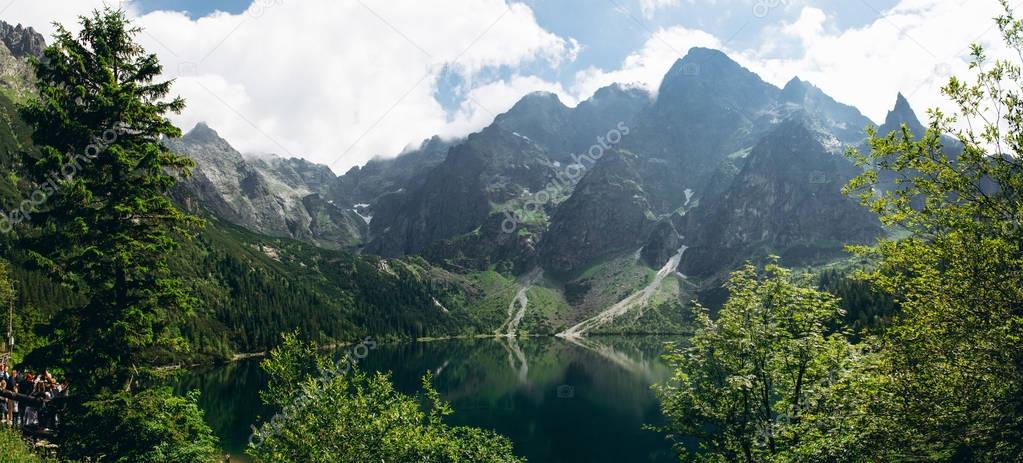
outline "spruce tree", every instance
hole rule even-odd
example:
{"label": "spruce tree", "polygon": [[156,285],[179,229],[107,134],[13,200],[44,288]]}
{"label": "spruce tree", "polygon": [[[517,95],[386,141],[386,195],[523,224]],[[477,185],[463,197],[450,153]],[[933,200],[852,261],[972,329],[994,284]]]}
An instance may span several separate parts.
{"label": "spruce tree", "polygon": [[169,275],[167,260],[177,243],[199,220],[180,211],[166,195],[179,173],[188,175],[193,162],[170,151],[161,144],[161,137],[180,137],[180,131],[166,118],[169,113],[179,112],[185,104],[181,98],[167,98],[172,82],[158,80],[162,68],[155,55],[146,53],[134,38],[140,30],[132,26],[121,11],[106,9],[80,19],[82,31],[75,35],[59,25],[53,43],[36,65],[40,99],[23,108],[23,116],[34,128],[33,140],[41,153],[26,162],[35,190],[28,196],[37,207],[32,220],[42,231],[29,239],[30,254],[36,262],[85,295],[88,303],[64,312],[59,328],[62,335],[61,363],[77,390],[88,393],[128,389],[145,374],[146,356],[156,349],[175,344],[170,324],[177,314],[188,309],[191,301],[180,280]]}
{"label": "spruce tree", "polygon": [[139,29],[132,26],[122,11],[107,8],[80,19],[81,32],[73,34],[59,25],[52,44],[35,64],[39,99],[23,108],[23,116],[34,130],[33,141],[40,151],[25,160],[33,189],[28,196],[34,207],[32,222],[36,227],[24,241],[30,258],[80,294],[84,303],[62,309],[54,321],[50,363],[63,369],[71,384],[70,410],[61,418],[62,455],[74,461],[209,463],[217,460],[216,439],[203,419],[194,397],[174,397],[152,368],[155,354],[184,345],[175,332],[193,300],[182,281],[170,272],[167,260],[200,221],[180,211],[166,195],[180,175],[188,175],[194,163],[162,146],[162,137],[180,137],[180,131],[166,117],[185,106],[181,98],[168,98],[171,82],[159,80],[162,68],[155,55],[149,54],[134,40]]}

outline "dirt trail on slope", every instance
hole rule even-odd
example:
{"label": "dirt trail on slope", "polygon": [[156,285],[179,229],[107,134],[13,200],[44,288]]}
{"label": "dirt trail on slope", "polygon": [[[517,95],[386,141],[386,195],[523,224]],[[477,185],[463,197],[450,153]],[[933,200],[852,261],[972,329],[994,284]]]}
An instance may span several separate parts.
{"label": "dirt trail on slope", "polygon": [[542,278],[543,270],[538,268],[521,278],[519,282],[519,288],[516,294],[508,306],[508,318],[494,333],[500,336],[513,337],[517,336],[517,330],[525,314],[528,307],[528,300],[527,291],[538,281]]}
{"label": "dirt trail on slope", "polygon": [[657,273],[654,279],[647,286],[625,298],[604,311],[569,328],[556,335],[560,337],[569,338],[582,336],[589,331],[602,326],[625,314],[634,309],[643,307],[657,291],[665,277],[674,273],[687,246],[683,245]]}

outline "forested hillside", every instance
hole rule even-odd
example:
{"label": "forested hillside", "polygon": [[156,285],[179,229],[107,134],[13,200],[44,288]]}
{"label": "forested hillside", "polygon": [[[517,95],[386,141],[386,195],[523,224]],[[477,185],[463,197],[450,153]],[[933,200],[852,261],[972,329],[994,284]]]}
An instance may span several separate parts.
{"label": "forested hillside", "polygon": [[[208,213],[206,225],[190,239],[182,239],[182,250],[172,258],[171,267],[188,282],[197,299],[196,315],[181,321],[181,331],[191,346],[187,354],[156,353],[161,362],[191,362],[230,358],[236,353],[264,351],[275,345],[281,331],[299,330],[308,339],[325,344],[353,339],[370,333],[379,338],[405,338],[488,332],[500,322],[501,313],[488,313],[473,303],[483,294],[475,280],[435,268],[419,258],[385,259],[322,249],[286,238],[270,238],[224,222]],[[27,264],[18,242],[18,234],[32,235],[27,222],[16,226],[17,233],[4,233],[0,239],[4,258],[13,262],[19,309],[14,316],[21,356],[42,345],[47,337],[46,324],[56,312],[82,300]],[[0,181],[1,201],[5,211],[15,211],[26,197],[17,188],[20,166],[32,150],[30,133],[12,101],[0,93],[0,165],[7,174]]]}

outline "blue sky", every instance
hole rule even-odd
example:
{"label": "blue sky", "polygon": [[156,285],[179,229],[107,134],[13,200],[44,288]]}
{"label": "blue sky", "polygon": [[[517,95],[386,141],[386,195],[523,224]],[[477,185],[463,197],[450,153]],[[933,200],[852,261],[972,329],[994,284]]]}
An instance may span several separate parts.
{"label": "blue sky", "polygon": [[232,13],[239,13],[244,11],[253,2],[250,0],[134,0],[134,4],[143,12],[148,12],[160,10],[168,10],[186,12],[193,19],[208,15],[216,10]]}

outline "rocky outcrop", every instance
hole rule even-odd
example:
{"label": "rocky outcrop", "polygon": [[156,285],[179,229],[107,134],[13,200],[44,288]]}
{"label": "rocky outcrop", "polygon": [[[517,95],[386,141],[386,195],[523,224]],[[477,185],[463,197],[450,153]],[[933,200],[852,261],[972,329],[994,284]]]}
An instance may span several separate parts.
{"label": "rocky outcrop", "polygon": [[730,270],[745,260],[777,253],[787,265],[821,262],[842,255],[844,244],[869,242],[879,235],[882,229],[876,217],[853,199],[842,194],[841,189],[858,170],[840,152],[827,149],[821,135],[807,127],[807,121],[796,118],[784,122],[761,140],[753,149],[740,172],[720,198],[696,209],[686,219],[686,228],[683,232],[692,242],[680,265],[682,273],[693,276],[710,275]]}
{"label": "rocky outcrop", "polygon": [[45,38],[31,27],[24,27],[20,24],[13,26],[0,20],[0,40],[15,58],[40,57],[46,46]]}
{"label": "rocky outcrop", "polygon": [[12,26],[0,20],[0,89],[13,99],[18,100],[25,98],[35,91],[33,84],[35,76],[33,67],[29,62],[29,58],[41,56],[45,46],[45,39],[31,28],[24,28],[20,25]]}
{"label": "rocky outcrop", "polygon": [[234,224],[268,235],[294,238],[333,248],[357,246],[365,235],[367,224],[354,210],[334,206],[320,194],[333,183],[329,169],[300,160],[268,159],[247,160],[205,123],[200,123],[183,137],[164,142],[171,149],[189,157],[197,163],[192,177],[178,184],[172,194],[183,203],[195,209],[205,209]]}
{"label": "rocky outcrop", "polygon": [[545,267],[557,273],[566,273],[578,270],[590,262],[601,257],[639,249],[654,223],[642,186],[642,182],[634,166],[638,160],[637,156],[629,152],[610,151],[600,159],[578,184],[571,197],[558,207],[551,220],[551,224],[539,246],[540,258]]}
{"label": "rocky outcrop", "polygon": [[652,268],[659,268],[666,264],[684,243],[677,230],[671,217],[660,220],[654,227],[645,242],[641,251],[641,257],[646,264]]}

